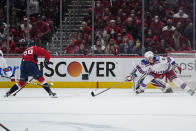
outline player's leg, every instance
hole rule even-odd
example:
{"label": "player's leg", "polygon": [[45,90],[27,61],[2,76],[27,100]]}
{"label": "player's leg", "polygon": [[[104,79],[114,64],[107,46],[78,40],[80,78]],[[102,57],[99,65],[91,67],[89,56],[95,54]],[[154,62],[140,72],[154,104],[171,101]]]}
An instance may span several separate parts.
{"label": "player's leg", "polygon": [[26,81],[28,81],[28,72],[25,72],[25,67],[26,69],[25,63],[22,62],[21,64],[20,71],[20,79],[17,83],[12,86],[10,90],[6,93],[5,97],[8,97],[9,96],[14,92],[20,88],[24,87],[26,85]]}
{"label": "player's leg", "polygon": [[155,78],[151,75],[146,75],[146,76],[141,78],[138,82],[139,82],[137,87],[136,88],[136,93],[139,94],[144,92],[148,84],[149,83]]}
{"label": "player's leg", "polygon": [[177,86],[188,92],[190,95],[194,95],[195,93],[186,83],[176,76],[175,72],[172,70],[170,71],[166,74],[166,77]]}
{"label": "player's leg", "polygon": [[156,78],[157,79],[153,79],[151,82],[151,84],[157,88],[162,89],[160,90],[164,93],[173,93],[173,91],[171,87],[169,86],[170,85],[160,79]]}
{"label": "player's leg", "polygon": [[33,76],[33,78],[37,80],[37,81],[41,83],[41,85],[44,85],[42,86],[50,96],[56,97],[56,93],[52,92],[49,85],[46,81],[39,69],[37,65],[38,64],[34,64],[34,62],[31,66],[33,67],[31,68],[30,72]]}

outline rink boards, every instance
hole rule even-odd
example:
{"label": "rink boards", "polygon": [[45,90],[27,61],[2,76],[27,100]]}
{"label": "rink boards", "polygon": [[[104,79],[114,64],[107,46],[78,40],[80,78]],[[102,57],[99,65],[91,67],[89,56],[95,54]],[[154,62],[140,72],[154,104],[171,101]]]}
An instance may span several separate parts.
{"label": "rink boards", "polygon": [[[62,56],[60,57],[52,57],[48,66],[43,64],[44,58],[40,58],[38,63],[41,71],[48,82],[53,82],[54,84],[53,88],[107,88],[115,85],[125,80],[125,77],[130,74],[134,67],[143,57],[120,56],[121,57],[111,56],[96,56],[92,57],[88,56]],[[178,74],[179,77],[188,83],[194,83],[196,78],[196,62],[195,58],[175,58],[176,62],[183,68],[182,74]],[[6,60],[8,65],[18,79],[20,75],[20,69],[21,57],[7,57]],[[9,80],[1,77],[0,80],[0,88],[9,88],[14,83],[10,83]],[[132,82],[126,82],[114,88],[132,88]],[[28,87],[40,87],[40,86],[29,84]],[[0,70],[0,74],[5,75],[1,69]],[[153,86],[149,85],[149,88],[154,88]]]}

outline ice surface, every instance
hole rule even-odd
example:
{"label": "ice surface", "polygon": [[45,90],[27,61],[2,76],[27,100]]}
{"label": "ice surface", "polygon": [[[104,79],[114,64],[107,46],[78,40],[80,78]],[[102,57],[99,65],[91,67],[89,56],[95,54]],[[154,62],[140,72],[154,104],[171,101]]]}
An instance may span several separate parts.
{"label": "ice surface", "polygon": [[[169,94],[164,94],[157,90],[146,90],[145,94],[136,95],[129,89],[112,89],[93,98],[90,94],[93,89],[54,89],[52,90],[58,94],[58,98],[50,98],[43,88],[25,88],[14,97],[4,98],[3,95],[9,89],[4,89],[0,88],[0,122],[12,131],[25,131],[26,127],[30,131],[196,131],[196,96],[190,96],[185,92],[180,91],[180,92]],[[93,91],[96,93],[101,91],[104,89],[100,89]],[[4,129],[0,127],[0,131],[5,131]]]}

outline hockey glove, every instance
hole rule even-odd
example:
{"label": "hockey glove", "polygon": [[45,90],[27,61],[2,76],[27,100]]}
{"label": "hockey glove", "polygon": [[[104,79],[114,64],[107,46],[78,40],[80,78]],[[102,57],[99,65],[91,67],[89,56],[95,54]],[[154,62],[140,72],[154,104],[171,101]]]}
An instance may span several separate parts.
{"label": "hockey glove", "polygon": [[44,59],[46,60],[44,60],[44,65],[48,65],[49,64],[49,60]]}
{"label": "hockey glove", "polygon": [[128,76],[126,76],[125,81],[131,81],[136,77],[138,76],[134,73],[135,74],[132,74]]}
{"label": "hockey glove", "polygon": [[173,68],[175,72],[181,74],[182,70],[182,68],[176,64],[172,66],[174,67]]}

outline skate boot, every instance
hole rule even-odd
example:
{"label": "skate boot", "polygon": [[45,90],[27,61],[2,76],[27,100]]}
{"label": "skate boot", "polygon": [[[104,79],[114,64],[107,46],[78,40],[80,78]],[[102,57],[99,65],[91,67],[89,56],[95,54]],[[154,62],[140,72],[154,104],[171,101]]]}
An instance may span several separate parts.
{"label": "skate boot", "polygon": [[173,92],[172,88],[168,88],[163,92],[166,93],[173,93]]}
{"label": "skate boot", "polygon": [[196,93],[191,89],[190,88],[187,92],[192,96]]}
{"label": "skate boot", "polygon": [[12,93],[9,91],[3,96],[5,97],[9,97]]}
{"label": "skate boot", "polygon": [[49,96],[51,96],[53,98],[57,98],[57,97],[56,93],[55,93],[51,91],[50,93],[49,91]]}
{"label": "skate boot", "polygon": [[137,94],[144,93],[144,90],[143,90],[139,88],[137,88],[135,93]]}

